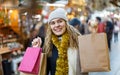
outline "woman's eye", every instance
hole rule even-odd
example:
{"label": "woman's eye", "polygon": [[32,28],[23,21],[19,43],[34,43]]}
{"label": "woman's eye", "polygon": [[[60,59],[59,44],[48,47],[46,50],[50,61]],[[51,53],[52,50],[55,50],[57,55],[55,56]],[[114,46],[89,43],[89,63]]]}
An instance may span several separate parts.
{"label": "woman's eye", "polygon": [[54,25],[55,23],[56,22],[51,22],[50,25]]}
{"label": "woman's eye", "polygon": [[62,21],[63,20],[58,20],[58,23],[61,23]]}

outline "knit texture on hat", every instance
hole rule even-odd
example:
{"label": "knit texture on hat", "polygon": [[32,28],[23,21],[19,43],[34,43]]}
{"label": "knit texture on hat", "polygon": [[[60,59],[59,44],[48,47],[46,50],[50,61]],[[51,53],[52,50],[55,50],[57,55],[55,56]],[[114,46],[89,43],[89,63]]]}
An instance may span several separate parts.
{"label": "knit texture on hat", "polygon": [[65,20],[66,22],[67,20],[66,11],[62,8],[58,8],[56,9],[50,13],[48,20],[48,23],[52,20],[56,18],[61,18]]}

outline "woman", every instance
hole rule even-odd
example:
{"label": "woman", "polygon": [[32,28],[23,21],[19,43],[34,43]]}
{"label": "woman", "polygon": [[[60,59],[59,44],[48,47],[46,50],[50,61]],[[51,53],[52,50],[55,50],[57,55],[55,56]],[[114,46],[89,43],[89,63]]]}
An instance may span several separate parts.
{"label": "woman", "polygon": [[[47,75],[49,75],[50,72],[50,75],[87,75],[87,72],[86,74],[80,73],[80,68],[78,50],[78,36],[80,35],[79,31],[70,25],[68,24],[68,20],[66,16],[66,12],[65,10],[61,8],[57,8],[57,9],[51,12],[48,19],[48,26],[47,30],[44,44],[43,48],[43,52],[46,52],[48,54],[47,65]],[[42,41],[41,40],[40,38],[35,38],[32,43],[34,47],[40,46]]]}

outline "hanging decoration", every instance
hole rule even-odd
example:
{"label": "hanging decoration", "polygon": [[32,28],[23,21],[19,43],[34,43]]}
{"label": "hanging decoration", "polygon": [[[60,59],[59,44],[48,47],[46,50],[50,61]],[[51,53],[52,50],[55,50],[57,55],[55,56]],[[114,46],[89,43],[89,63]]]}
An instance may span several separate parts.
{"label": "hanging decoration", "polygon": [[7,25],[9,23],[9,19],[7,15],[7,9],[1,9],[0,12],[0,25]]}
{"label": "hanging decoration", "polygon": [[38,5],[36,11],[37,14],[41,14],[43,6],[42,5]]}

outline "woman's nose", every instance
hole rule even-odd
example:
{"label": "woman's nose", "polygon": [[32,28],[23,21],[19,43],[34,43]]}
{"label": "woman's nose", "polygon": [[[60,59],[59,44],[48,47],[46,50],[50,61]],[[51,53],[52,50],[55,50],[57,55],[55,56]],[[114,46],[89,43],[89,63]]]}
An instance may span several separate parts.
{"label": "woman's nose", "polygon": [[59,22],[58,24],[56,21],[55,26],[59,26]]}

